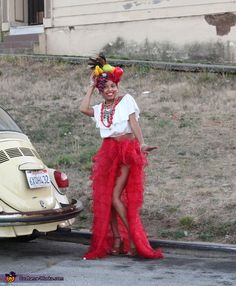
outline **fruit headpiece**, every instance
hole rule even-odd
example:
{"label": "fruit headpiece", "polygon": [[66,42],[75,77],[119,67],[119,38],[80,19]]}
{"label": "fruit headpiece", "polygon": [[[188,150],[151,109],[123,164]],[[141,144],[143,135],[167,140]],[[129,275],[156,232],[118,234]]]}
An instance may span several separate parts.
{"label": "fruit headpiece", "polygon": [[96,78],[96,87],[98,88],[99,92],[102,92],[105,86],[107,80],[110,80],[116,84],[118,84],[120,80],[123,73],[123,69],[119,67],[114,67],[107,63],[106,59],[104,55],[105,54],[100,53],[98,57],[94,59],[95,58],[90,58],[88,64],[93,71],[94,69],[94,74]]}

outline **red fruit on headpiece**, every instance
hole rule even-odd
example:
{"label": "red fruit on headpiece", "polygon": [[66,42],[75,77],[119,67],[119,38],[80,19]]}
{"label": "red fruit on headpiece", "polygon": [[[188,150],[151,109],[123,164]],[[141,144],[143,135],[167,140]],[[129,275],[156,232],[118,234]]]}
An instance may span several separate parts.
{"label": "red fruit on headpiece", "polygon": [[119,67],[115,67],[114,71],[113,72],[116,78],[119,80],[123,73],[123,69]]}

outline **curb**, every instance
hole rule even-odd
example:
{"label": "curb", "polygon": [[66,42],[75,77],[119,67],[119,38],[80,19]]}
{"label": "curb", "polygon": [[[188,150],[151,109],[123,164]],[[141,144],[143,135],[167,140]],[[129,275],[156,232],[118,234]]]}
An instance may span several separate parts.
{"label": "curb", "polygon": [[[184,72],[200,72],[219,73],[236,74],[236,64],[215,64],[193,63],[188,63],[168,62],[148,60],[131,60],[117,59],[107,58],[111,64],[117,64],[121,66],[130,66],[134,65],[139,66],[145,66],[156,69],[161,70],[175,71]],[[71,64],[76,64],[87,63],[89,58],[84,56],[72,56],[52,55],[30,54],[0,54],[0,57],[8,57],[25,58],[37,60],[42,61],[46,60],[57,61],[62,61],[67,62]]]}
{"label": "curb", "polygon": [[[191,242],[179,241],[165,240],[149,239],[150,243],[153,248],[157,248],[159,247],[163,248],[165,253],[175,254],[182,254],[187,255],[189,254],[197,256],[210,257],[214,256],[227,257],[236,257],[236,245],[232,244],[209,243],[199,242]],[[48,240],[53,240],[67,242],[77,243],[82,244],[89,245],[91,237],[91,233],[86,231],[81,231],[68,229],[66,230],[60,230],[52,232],[47,233],[44,237],[40,237]]]}

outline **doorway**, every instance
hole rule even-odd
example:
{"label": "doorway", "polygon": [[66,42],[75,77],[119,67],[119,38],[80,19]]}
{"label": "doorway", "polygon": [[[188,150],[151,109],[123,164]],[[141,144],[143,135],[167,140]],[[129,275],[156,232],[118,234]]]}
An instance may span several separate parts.
{"label": "doorway", "polygon": [[31,25],[39,25],[43,24],[44,10],[44,0],[28,0],[28,16],[29,14],[28,20],[28,24]]}

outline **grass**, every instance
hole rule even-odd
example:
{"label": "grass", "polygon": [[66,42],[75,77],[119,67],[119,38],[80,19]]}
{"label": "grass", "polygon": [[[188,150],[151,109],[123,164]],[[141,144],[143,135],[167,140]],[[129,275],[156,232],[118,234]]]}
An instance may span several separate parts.
{"label": "grass", "polygon": [[77,161],[76,158],[77,160],[76,156],[73,156],[73,154],[62,154],[57,157],[55,157],[55,160],[50,162],[46,162],[48,166],[53,168],[64,167],[62,168],[69,167],[73,167],[73,165],[75,165]]}
{"label": "grass", "polygon": [[80,154],[79,158],[79,162],[81,166],[82,169],[85,170],[90,171],[92,165],[91,160],[92,156],[97,152],[95,151],[99,148],[93,146],[91,147],[92,146],[84,148],[83,148],[82,152]]}
{"label": "grass", "polygon": [[[146,180],[142,218],[149,234],[160,238],[208,241],[235,243],[236,239],[235,224],[235,212],[236,190],[235,173],[236,141],[235,127],[236,117],[236,85],[235,76],[222,74],[170,72],[132,66],[125,69],[124,78],[120,85],[120,94],[129,93],[134,96],[141,110],[140,124],[147,143],[159,146],[158,150],[149,155],[149,164],[146,170]],[[79,105],[85,93],[89,80],[89,72],[85,65],[72,65],[61,62],[38,61],[8,57],[0,59],[1,73],[0,87],[1,91],[0,105],[7,109],[30,138],[43,159],[49,166],[59,168],[66,172],[70,179],[71,186],[69,196],[82,200],[85,209],[76,222],[75,227],[91,228],[91,192],[89,179],[91,166],[91,158],[98,148],[101,140],[92,120],[79,113]],[[96,93],[93,98],[93,104],[100,102],[100,96]]]}
{"label": "grass", "polygon": [[185,217],[180,218],[180,225],[185,229],[189,230],[193,229],[194,225],[194,218],[193,218],[189,216],[185,216]]}

